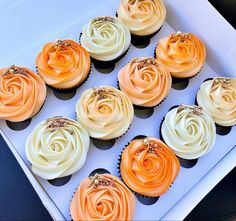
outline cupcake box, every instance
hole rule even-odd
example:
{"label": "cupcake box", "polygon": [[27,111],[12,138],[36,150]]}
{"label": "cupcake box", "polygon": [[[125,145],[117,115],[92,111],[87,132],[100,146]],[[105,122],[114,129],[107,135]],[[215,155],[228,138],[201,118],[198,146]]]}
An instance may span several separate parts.
{"label": "cupcake box", "polygon": [[[230,40],[235,33],[231,27],[212,7],[207,1],[192,2],[185,0],[165,0],[167,11],[167,19],[162,28],[151,40],[149,45],[144,48],[137,48],[131,44],[128,52],[121,60],[116,63],[114,68],[111,72],[104,74],[92,64],[90,78],[80,87],[70,92],[61,92],[48,88],[45,104],[38,114],[30,120],[20,124],[7,122],[3,120],[0,121],[1,132],[18,161],[46,207],[54,219],[61,220],[70,220],[69,207],[73,194],[80,182],[93,171],[108,171],[112,174],[119,176],[117,169],[117,163],[119,156],[125,145],[137,135],[154,136],[159,138],[159,130],[162,119],[171,107],[181,104],[194,104],[194,100],[201,83],[206,79],[218,76],[223,76],[227,73],[233,77],[234,70],[233,59],[221,59],[222,49],[226,56],[231,47]],[[117,72],[134,57],[153,56],[153,52],[159,39],[179,30],[192,32],[200,36],[206,45],[207,51],[207,61],[198,75],[185,82],[175,82],[171,89],[167,99],[155,108],[147,108],[135,109],[134,119],[127,133],[118,139],[103,143],[92,139],[85,164],[78,172],[66,177],[48,181],[33,174],[30,169],[30,165],[26,158],[24,145],[27,137],[37,124],[47,118],[60,115],[76,119],[75,110],[75,105],[81,95],[86,89],[97,86],[108,85],[117,87]],[[139,196],[135,196],[136,204],[134,220],[182,219],[188,214],[191,210],[232,167],[234,162],[231,158],[235,156],[234,139],[236,132],[236,127],[232,127],[226,135],[216,135],[216,143],[213,149],[206,155],[194,161],[180,161],[181,165],[179,175],[166,193],[157,199],[145,199]],[[82,20],[75,21],[73,25],[48,39],[45,39],[34,48],[8,62],[4,66],[15,64],[25,66],[35,71],[35,59],[45,42],[54,41],[62,36],[78,42],[82,26],[94,17],[104,15],[114,16],[119,2],[114,0],[90,16]],[[213,32],[217,20],[217,30],[223,30],[229,41],[221,42],[221,37]],[[211,30],[205,28],[209,26]]]}

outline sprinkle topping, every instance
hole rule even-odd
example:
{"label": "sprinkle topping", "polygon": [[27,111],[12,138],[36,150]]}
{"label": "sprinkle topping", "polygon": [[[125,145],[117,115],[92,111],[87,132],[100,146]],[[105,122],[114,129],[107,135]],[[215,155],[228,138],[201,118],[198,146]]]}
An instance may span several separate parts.
{"label": "sprinkle topping", "polygon": [[177,113],[179,113],[183,111],[184,110],[189,110],[190,113],[194,114],[199,116],[202,115],[203,111],[202,113],[202,107],[196,106],[197,105],[190,106],[184,105],[180,105],[178,108]]}
{"label": "sprinkle topping", "polygon": [[71,45],[69,42],[59,39],[57,40],[56,41],[54,45],[54,48],[61,48],[59,49],[64,50],[67,48],[65,47],[70,47]]}
{"label": "sprinkle topping", "polygon": [[138,63],[138,66],[137,66],[139,70],[145,66],[154,65],[157,67],[159,66],[156,60],[157,59],[151,58],[143,58],[145,59],[137,60],[133,60],[132,63]]}
{"label": "sprinkle topping", "polygon": [[102,21],[105,22],[109,21],[110,22],[115,22],[115,19],[113,17],[107,16],[102,16],[100,17],[94,18],[92,22]]}
{"label": "sprinkle topping", "polygon": [[190,34],[185,32],[177,31],[176,33],[172,33],[171,38],[180,37],[181,42],[186,42],[186,38],[187,40],[188,38],[191,39],[191,35]]}
{"label": "sprinkle topping", "polygon": [[10,66],[3,74],[4,77],[4,75],[15,74],[20,74],[26,76],[27,76],[27,72],[22,68],[18,67],[14,65]]}
{"label": "sprinkle topping", "polygon": [[143,138],[145,139],[142,139],[143,144],[147,147],[145,148],[140,149],[138,152],[135,153],[138,155],[142,152],[146,150],[148,147],[148,149],[147,153],[156,154],[154,155],[158,156],[158,149],[161,150],[162,148],[157,145],[157,143],[151,141],[147,138]]}
{"label": "sprinkle topping", "polygon": [[220,85],[225,88],[229,88],[230,84],[230,79],[228,78],[215,78],[212,84],[213,87],[217,85]]}
{"label": "sprinkle topping", "polygon": [[88,188],[93,187],[95,189],[99,187],[100,186],[110,186],[115,187],[115,185],[113,179],[112,179],[108,177],[103,176],[105,175],[100,175],[96,173],[94,176],[90,176],[89,179],[90,179],[90,183],[88,184]]}
{"label": "sprinkle topping", "polygon": [[48,126],[47,124],[47,128],[57,129],[65,127],[68,121],[68,119],[63,117],[53,117],[55,118],[51,118],[47,120]]}

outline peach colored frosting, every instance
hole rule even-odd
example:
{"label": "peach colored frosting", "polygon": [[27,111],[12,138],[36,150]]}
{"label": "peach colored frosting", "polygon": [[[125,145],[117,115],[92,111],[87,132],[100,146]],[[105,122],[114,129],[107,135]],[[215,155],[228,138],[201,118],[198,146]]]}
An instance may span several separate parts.
{"label": "peach colored frosting", "polygon": [[66,89],[74,87],[82,83],[86,78],[90,70],[90,57],[88,52],[81,46],[77,43],[71,40],[59,40],[55,42],[50,42],[45,45],[42,50],[39,54],[36,61],[37,68],[39,73],[47,84],[55,88]]}
{"label": "peach colored frosting", "polygon": [[206,50],[204,45],[199,38],[194,35],[190,33],[177,32],[176,34],[171,34],[170,36],[162,38],[157,46],[156,51],[156,57],[161,60],[161,61],[169,70],[172,76],[178,78],[182,78],[191,77],[195,75],[199,72],[205,61],[206,57]]}
{"label": "peach colored frosting", "polygon": [[160,29],[164,22],[166,18],[166,10],[165,6],[162,1],[163,0],[121,0],[120,3],[118,10],[118,17],[129,29],[131,33],[136,35],[143,36],[149,35],[154,33]]}
{"label": "peach colored frosting", "polygon": [[205,81],[207,82],[202,83],[197,95],[197,101],[200,106],[212,116],[214,121],[218,124],[224,126],[231,126],[236,125],[236,78],[214,78],[216,79]]}
{"label": "peach colored frosting", "polygon": [[89,133],[90,136],[101,140],[108,140],[113,139],[119,137],[125,133],[128,129],[133,119],[134,115],[134,111],[132,103],[128,96],[121,91],[113,87],[109,86],[103,86],[99,87],[91,88],[83,92],[81,96],[76,105],[76,109],[77,119],[81,124]]}
{"label": "peach colored frosting", "polygon": [[3,119],[15,122],[23,121],[34,116],[38,112],[42,106],[44,102],[46,95],[46,86],[44,82],[40,77],[40,76],[35,73],[31,70],[27,68],[23,67],[11,66],[13,67],[0,69],[0,119]]}
{"label": "peach colored frosting", "polygon": [[150,57],[141,57],[139,58],[135,58],[121,69],[118,75],[119,84],[120,88],[124,93],[128,95],[132,102],[134,104],[139,106],[150,107],[154,106],[160,103],[168,94],[171,87],[172,80],[169,72],[162,63],[155,59]]}
{"label": "peach colored frosting", "polygon": [[160,140],[154,137],[150,137],[142,139],[136,139],[131,142],[123,151],[122,156],[120,167],[120,171],[123,179],[126,184],[134,191],[143,195],[153,197],[159,196],[166,192],[179,173],[180,167],[179,161],[173,152],[169,149],[167,145]]}
{"label": "peach colored frosting", "polygon": [[71,216],[74,221],[79,220],[93,220],[108,221],[115,220],[113,221],[122,220],[131,220],[134,212],[135,206],[135,200],[133,195],[131,191],[115,176],[108,174],[96,174],[95,176],[87,178],[82,181],[74,194],[71,202],[70,209]]}

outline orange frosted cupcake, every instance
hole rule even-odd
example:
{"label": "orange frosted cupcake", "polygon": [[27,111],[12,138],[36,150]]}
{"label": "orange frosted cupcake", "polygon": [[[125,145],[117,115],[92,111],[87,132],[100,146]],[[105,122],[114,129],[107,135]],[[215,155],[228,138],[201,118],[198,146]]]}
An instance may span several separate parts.
{"label": "orange frosted cupcake", "polygon": [[155,53],[157,58],[168,68],[172,76],[178,78],[188,78],[192,77],[198,73],[201,69],[206,59],[206,50],[204,45],[202,41],[196,36],[190,33],[178,32],[167,37],[161,38],[157,46]]}
{"label": "orange frosted cupcake", "polygon": [[38,112],[42,106],[45,100],[46,96],[46,86],[44,82],[41,77],[31,70],[25,67],[11,66],[10,68],[6,68],[0,69],[0,119],[8,120],[14,122],[18,122],[23,121],[34,116]]}
{"label": "orange frosted cupcake", "polygon": [[124,150],[121,157],[120,170],[121,175],[123,179],[127,186],[135,192],[141,194],[145,196],[154,197],[160,196],[168,190],[172,182],[174,181],[178,174],[180,169],[180,165],[178,160],[174,153],[169,149],[167,145],[160,140],[154,137],[148,137],[143,139],[134,139]]}
{"label": "orange frosted cupcake", "polygon": [[69,89],[81,85],[86,79],[89,73],[90,69],[90,58],[89,54],[82,46],[75,42],[71,40],[58,40],[55,42],[50,42],[44,45],[42,50],[37,57],[36,61],[36,65],[39,73],[47,84],[53,88],[62,89]]}
{"label": "orange frosted cupcake", "polygon": [[130,190],[115,176],[108,174],[96,174],[96,175],[85,179],[82,181],[73,196],[70,207],[70,212],[71,216],[74,221],[79,220],[130,220],[132,219],[135,207],[135,201],[134,196]]}
{"label": "orange frosted cupcake", "polygon": [[145,107],[152,107],[158,105],[168,94],[171,87],[172,80],[169,72],[161,62],[153,58],[149,57],[138,57],[140,58],[135,58],[126,65],[121,69],[118,75],[119,87],[124,93],[128,95],[134,105]]}

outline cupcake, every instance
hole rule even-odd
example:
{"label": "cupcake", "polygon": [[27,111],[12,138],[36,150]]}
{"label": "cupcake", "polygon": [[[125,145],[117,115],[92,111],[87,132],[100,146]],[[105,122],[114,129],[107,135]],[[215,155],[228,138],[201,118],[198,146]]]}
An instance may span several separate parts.
{"label": "cupcake", "polygon": [[32,117],[38,113],[42,106],[45,100],[46,96],[46,86],[44,82],[41,77],[31,70],[25,67],[13,66],[9,68],[0,69],[0,119],[8,120],[14,122],[18,122],[23,121]]}
{"label": "cupcake", "polygon": [[50,42],[44,45],[42,50],[37,57],[36,61],[36,65],[39,73],[42,77],[46,83],[48,85],[54,88],[59,89],[69,89],[81,85],[86,79],[90,71],[90,58],[89,54],[82,46],[75,42],[71,40],[58,40],[55,42]]}
{"label": "cupcake", "polygon": [[215,78],[212,80],[208,80],[202,83],[199,90],[197,94],[197,103],[207,112],[212,116],[216,124],[223,126],[231,126],[236,125],[236,78],[227,78],[217,77],[219,78]]}
{"label": "cupcake", "polygon": [[32,171],[37,175],[45,179],[49,180],[66,176],[70,175],[76,172],[84,165],[89,147],[90,140],[87,131],[77,122],[71,119],[65,117],[61,117],[56,117],[50,118],[39,123],[34,129],[28,137],[26,142],[25,147],[26,156],[32,165]]}
{"label": "cupcake", "polygon": [[147,137],[143,139],[134,139],[124,150],[121,157],[120,170],[121,175],[123,180],[128,187],[135,192],[145,196],[153,197],[157,197],[165,193],[176,178],[178,174],[180,169],[180,165],[178,160],[174,153],[170,150],[168,146],[160,140],[154,137]]}
{"label": "cupcake", "polygon": [[130,31],[132,35],[132,42],[136,43],[141,42],[145,39],[150,39],[162,26],[166,18],[166,10],[165,6],[161,0],[146,0],[142,1],[138,0],[121,0],[119,7],[117,11],[118,18],[127,26]]}
{"label": "cupcake", "polygon": [[114,17],[108,16],[103,16],[95,18],[85,25],[84,25],[82,29],[82,33],[80,41],[82,46],[87,50],[92,58],[94,63],[98,63],[105,68],[107,63],[114,63],[121,58],[128,49],[130,44],[130,33],[127,27],[118,19]]}
{"label": "cupcake", "polygon": [[195,76],[201,69],[205,61],[206,57],[206,50],[204,45],[200,39],[191,33],[178,32],[167,37],[161,38],[157,46],[155,53],[157,58],[168,68],[172,76],[176,78],[189,78]]}
{"label": "cupcake", "polygon": [[104,220],[108,221],[125,220],[131,220],[133,216],[135,208],[135,200],[134,196],[130,190],[115,176],[108,174],[96,174],[93,176],[85,179],[81,182],[73,196],[70,207],[70,212],[72,220]]}
{"label": "cupcake", "polygon": [[201,107],[197,106],[180,105],[180,106],[169,111],[166,115],[162,124],[161,129],[161,134],[166,144],[174,151],[176,155],[184,159],[196,159],[204,155],[210,151],[213,147],[215,143],[216,135],[216,128],[212,117],[204,110]]}
{"label": "cupcake", "polygon": [[122,91],[127,95],[128,95],[134,105],[138,106],[147,107],[152,107],[157,105],[165,98],[166,98],[170,90],[172,81],[171,76],[169,72],[162,63],[155,59],[150,57],[138,57],[140,58],[135,58],[126,65],[121,69],[118,75],[119,86]]}
{"label": "cupcake", "polygon": [[133,119],[134,113],[133,106],[131,101],[128,96],[119,90],[113,87],[109,86],[103,86],[91,88],[83,92],[81,96],[76,105],[76,109],[77,119],[84,128],[88,131],[90,136],[97,139],[102,140],[109,140],[117,138],[123,135],[128,129]]}

